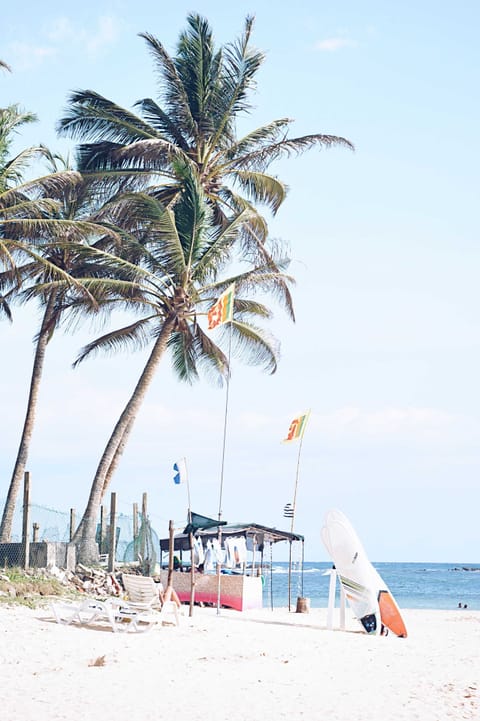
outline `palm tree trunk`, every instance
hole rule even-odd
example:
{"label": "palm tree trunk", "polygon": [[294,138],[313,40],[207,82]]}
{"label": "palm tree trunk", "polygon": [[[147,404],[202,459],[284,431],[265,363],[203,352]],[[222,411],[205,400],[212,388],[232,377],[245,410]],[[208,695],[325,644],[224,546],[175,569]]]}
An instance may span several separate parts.
{"label": "palm tree trunk", "polygon": [[21,438],[4,508],[0,528],[0,543],[10,542],[14,514],[18,495],[24,474],[28,456],[29,448],[34,426],[40,384],[43,371],[46,349],[52,333],[52,321],[55,313],[54,308],[57,292],[52,292],[49,297],[38,336],[34,359],[26,414]]}
{"label": "palm tree trunk", "polygon": [[101,497],[102,501],[106,492],[110,483],[111,478],[113,475],[117,467],[125,447],[133,425],[133,420],[126,428],[120,440],[107,472],[105,476],[104,486]]}
{"label": "palm tree trunk", "polygon": [[73,540],[77,547],[78,560],[83,563],[91,564],[98,561],[98,548],[95,540],[96,532],[96,527],[101,501],[107,489],[107,475],[111,479],[114,469],[125,444],[129,432],[132,427],[149,386],[154,376],[157,367],[162,357],[175,324],[175,316],[166,319],[139,380],[114,429],[106,446],[94,477],[88,502],[81,521],[75,533]]}

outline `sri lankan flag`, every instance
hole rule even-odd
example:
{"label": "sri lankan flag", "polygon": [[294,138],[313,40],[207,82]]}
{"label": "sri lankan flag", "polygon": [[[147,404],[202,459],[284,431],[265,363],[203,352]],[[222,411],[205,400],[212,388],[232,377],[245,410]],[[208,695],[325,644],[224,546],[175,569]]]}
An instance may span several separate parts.
{"label": "sri lankan flag", "polygon": [[219,325],[233,320],[233,309],[235,284],[232,284],[228,289],[221,294],[217,301],[208,312],[208,329],[213,329]]}
{"label": "sri lankan flag", "polygon": [[290,424],[287,436],[282,442],[289,442],[294,440],[303,438],[304,431],[310,414],[310,410],[304,414],[295,417]]}

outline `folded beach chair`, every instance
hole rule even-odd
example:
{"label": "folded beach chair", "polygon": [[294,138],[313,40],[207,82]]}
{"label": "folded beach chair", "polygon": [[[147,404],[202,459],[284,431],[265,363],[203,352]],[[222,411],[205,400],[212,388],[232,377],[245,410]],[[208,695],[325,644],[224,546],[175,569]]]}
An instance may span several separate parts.
{"label": "folded beach chair", "polygon": [[123,584],[126,592],[128,605],[133,609],[146,610],[158,609],[161,617],[168,623],[168,615],[173,616],[176,625],[179,625],[179,604],[170,598],[163,600],[163,585],[160,583],[155,583],[152,578],[133,574],[127,574],[123,573],[122,578]]}

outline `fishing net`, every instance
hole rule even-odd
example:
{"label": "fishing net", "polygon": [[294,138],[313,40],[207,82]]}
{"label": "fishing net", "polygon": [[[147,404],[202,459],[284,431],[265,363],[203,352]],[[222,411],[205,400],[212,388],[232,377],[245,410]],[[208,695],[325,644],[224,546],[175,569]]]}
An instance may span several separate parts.
{"label": "fishing net", "polygon": [[157,551],[159,547],[159,539],[152,527],[149,520],[146,516],[142,516],[138,532],[130,543],[126,547],[124,551],[123,558],[123,563],[138,563],[142,571],[143,575],[154,575],[156,571],[157,561],[158,556]]}

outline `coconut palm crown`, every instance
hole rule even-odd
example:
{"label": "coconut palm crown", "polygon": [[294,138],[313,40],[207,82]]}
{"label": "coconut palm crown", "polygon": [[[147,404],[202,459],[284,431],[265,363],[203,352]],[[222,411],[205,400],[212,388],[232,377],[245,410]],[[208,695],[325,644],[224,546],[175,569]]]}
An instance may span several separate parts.
{"label": "coconut palm crown", "polygon": [[83,172],[134,172],[140,180],[144,174],[157,175],[157,197],[165,206],[177,197],[182,185],[177,169],[179,161],[193,164],[208,201],[214,210],[214,221],[219,225],[228,222],[228,217],[248,207],[252,211],[249,222],[243,224],[242,235],[245,246],[258,253],[268,234],[266,223],[256,206],[262,204],[275,214],[286,196],[286,185],[267,171],[272,162],[282,157],[301,153],[313,147],[323,148],[338,145],[353,148],[346,138],[323,134],[314,134],[290,138],[288,133],[292,120],[285,118],[275,120],[238,138],[236,131],[237,118],[251,110],[249,96],[256,87],[256,75],[264,60],[264,54],[250,46],[253,18],[247,16],[243,35],[234,42],[216,49],[211,29],[207,21],[195,13],[187,17],[187,29],[180,35],[175,55],[171,56],[159,40],[149,33],[141,33],[152,55],[158,80],[158,100],[147,98],[136,102],[139,115],[123,108],[92,90],[74,92],[70,98],[69,109],[58,125],[59,133],[82,141],[78,149],[79,167]]}
{"label": "coconut palm crown", "polygon": [[[291,299],[284,287],[294,281],[282,271],[272,269],[269,263],[255,266],[236,257],[235,252],[242,224],[248,222],[250,210],[242,210],[221,229],[211,223],[211,211],[197,177],[186,167],[182,193],[173,207],[166,207],[147,194],[127,194],[116,199],[106,211],[110,216],[110,221],[128,229],[132,237],[125,240],[119,253],[98,253],[98,258],[111,268],[111,280],[101,277],[85,279],[86,288],[96,297],[104,298],[103,306],[107,311],[117,304],[139,309],[139,316],[126,326],[109,332],[88,344],[78,355],[77,364],[98,351],[114,352],[125,347],[140,348],[150,346],[151,351],[143,371],[109,439],[97,469],[84,515],[74,539],[84,563],[96,559],[95,528],[100,505],[131,429],[159,363],[167,352],[171,355],[174,372],[182,380],[191,382],[198,378],[201,369],[221,382],[229,371],[228,358],[221,348],[222,330],[218,333],[218,343],[207,330],[205,316],[223,290],[235,282],[234,318],[229,327],[232,337],[232,352],[247,362],[261,366],[270,373],[276,370],[279,347],[275,339],[254,321],[269,319],[271,312],[265,303],[254,298],[257,292],[264,298],[274,296],[293,318]],[[274,257],[277,268],[286,266],[288,260]],[[233,263],[236,272],[227,276],[226,272]]]}
{"label": "coconut palm crown", "polygon": [[[82,310],[82,319],[98,312],[98,303],[79,282],[73,295],[71,288],[77,283],[76,278],[83,279],[86,273],[90,275],[101,274],[102,268],[85,262],[84,247],[107,248],[117,243],[118,235],[110,228],[105,228],[95,222],[93,211],[95,204],[92,191],[87,181],[72,184],[66,183],[55,189],[57,197],[51,200],[50,217],[40,221],[41,226],[46,225],[49,233],[42,232],[43,242],[36,242],[34,246],[25,248],[22,243],[14,246],[13,254],[18,262],[0,273],[0,313],[12,319],[11,308],[13,304],[21,305],[31,300],[38,300],[42,311],[42,320],[34,340],[35,351],[24,423],[0,525],[0,542],[9,542],[16,502],[27,462],[30,444],[34,428],[37,405],[47,346],[58,327],[62,324],[72,302]],[[50,162],[53,176],[66,178],[69,172],[67,162],[46,152]],[[24,218],[18,209],[18,214],[11,213],[18,227],[33,231],[38,227],[35,218]],[[36,204],[23,203],[23,210],[26,206],[39,210]],[[0,193],[0,201],[8,195]]]}

